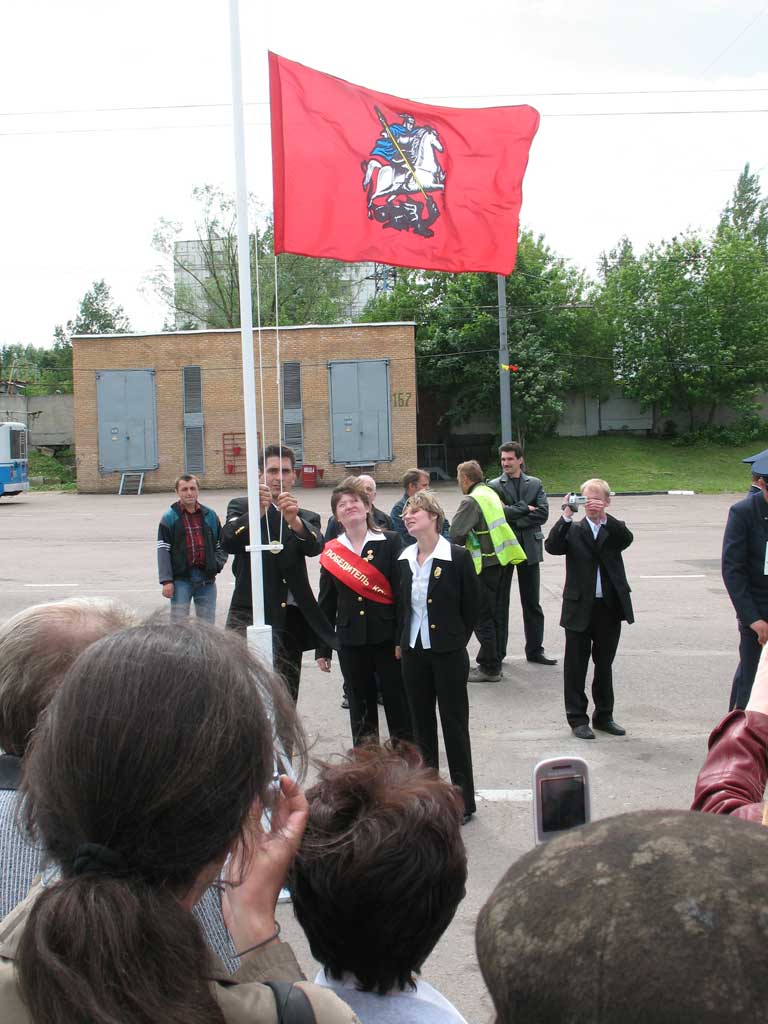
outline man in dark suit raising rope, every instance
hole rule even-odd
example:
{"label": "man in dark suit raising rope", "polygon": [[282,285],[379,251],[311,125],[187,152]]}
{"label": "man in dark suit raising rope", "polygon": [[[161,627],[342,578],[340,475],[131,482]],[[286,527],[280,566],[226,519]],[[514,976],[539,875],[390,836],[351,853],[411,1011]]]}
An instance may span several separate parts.
{"label": "man in dark suit raising rope", "polygon": [[[312,511],[301,509],[291,491],[295,481],[295,454],[290,448],[274,444],[266,447],[260,458],[260,489],[261,543],[279,542],[283,547],[274,553],[268,550],[262,552],[266,624],[272,627],[274,668],[283,675],[294,702],[298,700],[302,651],[317,648],[319,640],[336,648],[334,631],[319,608],[308,580],[305,558],[319,555],[323,548],[320,517]],[[221,547],[234,556],[235,587],[226,624],[227,628],[243,633],[253,621],[250,556],[246,550],[250,540],[247,497],[238,497],[229,502],[221,537]]]}

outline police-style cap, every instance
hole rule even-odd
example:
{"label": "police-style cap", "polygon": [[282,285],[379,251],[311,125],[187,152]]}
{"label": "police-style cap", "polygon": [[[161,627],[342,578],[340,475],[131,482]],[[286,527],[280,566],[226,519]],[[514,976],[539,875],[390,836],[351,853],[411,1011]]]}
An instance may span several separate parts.
{"label": "police-style cap", "polygon": [[760,476],[768,476],[768,451],[766,451],[757,456],[751,466],[752,474]]}
{"label": "police-style cap", "polygon": [[768,457],[768,448],[756,454],[745,458],[741,461],[746,464],[754,464],[757,460],[761,460]]}

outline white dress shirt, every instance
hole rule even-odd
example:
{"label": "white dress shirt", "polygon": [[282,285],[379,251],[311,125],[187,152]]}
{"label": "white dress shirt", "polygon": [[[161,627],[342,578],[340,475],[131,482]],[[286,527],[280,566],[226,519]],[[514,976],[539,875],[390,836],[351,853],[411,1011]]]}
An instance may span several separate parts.
{"label": "white dress shirt", "polygon": [[[369,543],[386,540],[385,534],[381,532],[377,533],[368,530],[364,539],[361,551],[363,553],[360,557],[364,557],[365,548]],[[357,554],[352,543],[345,532],[341,532],[336,539],[342,544],[355,554]]]}
{"label": "white dress shirt", "polygon": [[431,649],[427,604],[428,587],[434,558],[451,562],[451,543],[441,536],[430,556],[420,565],[418,561],[418,544],[408,545],[399,557],[409,562],[412,575],[411,596],[411,614],[409,646],[414,649],[417,638],[421,637],[421,645],[424,650]]}
{"label": "white dress shirt", "polygon": [[[592,519],[586,518],[589,524],[595,540],[596,542],[600,528],[607,523],[607,518],[596,524]],[[596,585],[595,598],[603,598],[603,594],[601,576],[599,565],[598,564],[596,576]]]}

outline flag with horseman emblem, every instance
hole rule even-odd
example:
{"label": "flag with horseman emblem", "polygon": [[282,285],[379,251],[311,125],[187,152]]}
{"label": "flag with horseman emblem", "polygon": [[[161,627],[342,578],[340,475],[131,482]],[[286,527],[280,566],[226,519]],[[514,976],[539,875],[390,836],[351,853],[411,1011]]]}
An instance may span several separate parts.
{"label": "flag with horseman emblem", "polygon": [[354,262],[375,262],[430,270],[511,273],[515,263],[523,180],[530,148],[539,124],[539,113],[528,105],[488,108],[449,108],[414,102],[363,88],[269,53],[273,172],[275,251]]}

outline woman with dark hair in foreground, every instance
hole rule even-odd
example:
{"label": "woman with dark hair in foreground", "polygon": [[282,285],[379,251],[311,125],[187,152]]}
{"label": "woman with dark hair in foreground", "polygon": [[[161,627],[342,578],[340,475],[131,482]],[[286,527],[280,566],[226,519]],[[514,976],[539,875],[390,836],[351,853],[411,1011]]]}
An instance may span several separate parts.
{"label": "woman with dark hair in foreground", "polygon": [[315,981],[331,988],[352,1007],[363,1024],[465,1024],[460,1014],[439,992],[416,976],[451,921],[466,891],[466,854],[461,835],[463,804],[460,792],[424,765],[416,749],[403,741],[396,746],[360,745],[339,761],[321,765],[318,781],[308,792],[309,818],[305,835],[290,876],[295,915],[307,936],[313,956],[324,966]]}
{"label": "woman with dark hair in foreground", "polygon": [[[308,808],[298,785],[282,776],[277,793],[273,788],[272,712],[284,743],[300,745],[300,730],[280,686],[248,653],[244,644],[209,627],[178,623],[171,626],[151,624],[113,634],[89,646],[70,668],[35,734],[25,762],[22,784],[26,822],[61,875],[48,885],[37,886],[0,926],[0,1018],[4,1024],[198,1024],[245,1021],[268,1024],[277,1020],[275,997],[262,980],[298,980],[303,977],[289,946],[279,943],[275,917],[276,899],[304,828]],[[206,889],[217,882],[229,857],[223,911],[242,966],[231,976],[210,956],[191,910]],[[300,985],[320,1021],[338,1024],[356,1019],[347,1008],[313,985]],[[265,836],[259,823],[264,809],[272,809],[272,832]]]}

